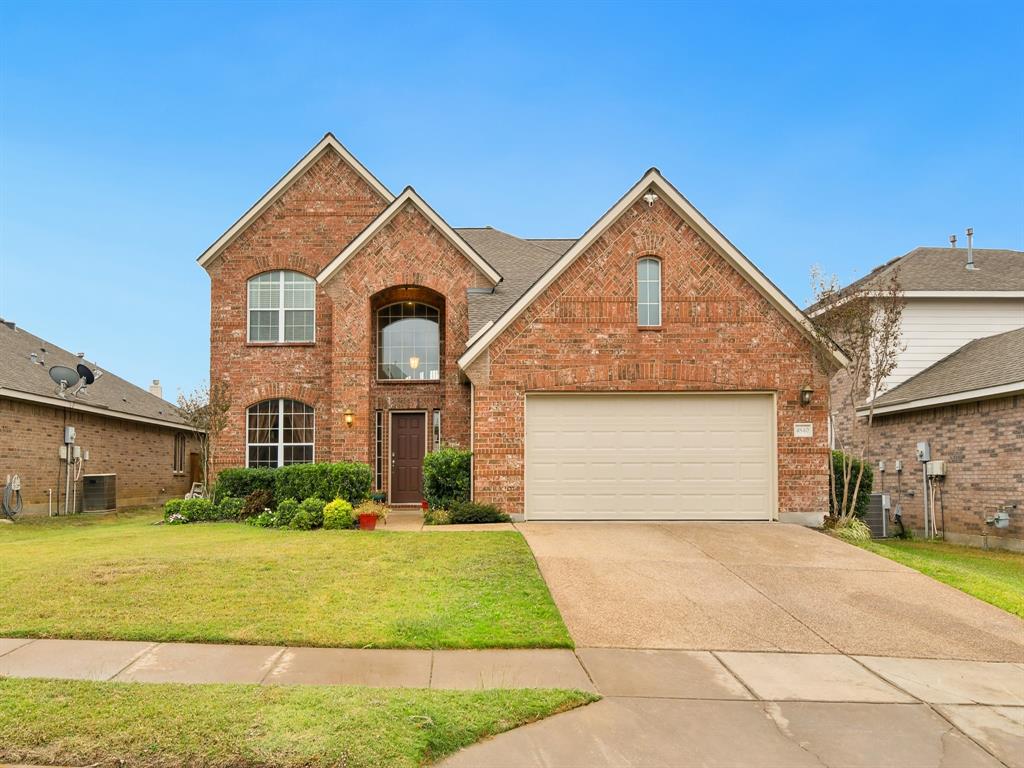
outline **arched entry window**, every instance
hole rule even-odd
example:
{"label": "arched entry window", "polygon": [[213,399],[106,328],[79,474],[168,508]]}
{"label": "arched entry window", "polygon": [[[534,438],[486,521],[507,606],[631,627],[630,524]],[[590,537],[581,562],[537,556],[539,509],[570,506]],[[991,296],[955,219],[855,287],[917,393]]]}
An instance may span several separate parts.
{"label": "arched entry window", "polygon": [[440,376],[440,313],[437,308],[423,303],[407,301],[390,304],[377,310],[378,380],[438,380]]}
{"label": "arched entry window", "polygon": [[276,467],[301,463],[311,463],[314,459],[314,408],[296,400],[284,399],[273,399],[254,404],[247,409],[247,463],[249,467]]}

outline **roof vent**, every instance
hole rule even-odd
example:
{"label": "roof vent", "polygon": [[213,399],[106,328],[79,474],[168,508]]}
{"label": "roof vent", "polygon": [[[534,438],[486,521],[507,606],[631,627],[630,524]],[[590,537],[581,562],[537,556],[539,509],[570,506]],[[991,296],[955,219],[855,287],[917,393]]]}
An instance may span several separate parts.
{"label": "roof vent", "polygon": [[966,269],[972,271],[977,269],[974,263],[973,252],[973,237],[974,231],[972,227],[968,227],[966,230],[967,242],[967,260]]}
{"label": "roof vent", "polygon": [[16,330],[16,324],[13,320],[0,319],[0,322],[12,330]]}
{"label": "roof vent", "polygon": [[949,237],[949,241],[953,249],[957,249],[957,238],[956,234],[951,234]]}

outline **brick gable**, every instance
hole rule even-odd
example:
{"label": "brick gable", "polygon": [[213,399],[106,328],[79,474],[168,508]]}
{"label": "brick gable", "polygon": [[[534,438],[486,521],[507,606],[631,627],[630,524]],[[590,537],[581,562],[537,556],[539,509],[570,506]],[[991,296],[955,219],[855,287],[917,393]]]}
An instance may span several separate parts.
{"label": "brick gable", "polygon": [[[475,385],[475,492],[480,500],[495,501],[514,513],[523,510],[523,411],[526,391],[771,391],[777,393],[780,512],[821,512],[827,503],[827,450],[826,379],[817,369],[811,342],[663,200],[650,207],[642,200],[633,205],[582,253],[469,367],[468,373]],[[662,258],[662,327],[640,330],[636,321],[636,260],[649,254]],[[813,422],[815,438],[793,439],[793,422]],[[816,391],[811,406],[799,405],[799,390],[806,384]]]}
{"label": "brick gable", "polygon": [[334,151],[325,151],[288,189],[230,243],[207,267],[211,280],[211,379],[229,382],[235,406],[215,460],[216,469],[245,464],[245,408],[267,397],[287,397],[301,400],[317,409],[316,457],[330,456],[331,421],[320,417],[329,411],[332,306],[323,290],[317,287],[315,344],[253,345],[247,342],[247,282],[250,277],[274,269],[288,269],[313,277],[386,207],[387,202]]}

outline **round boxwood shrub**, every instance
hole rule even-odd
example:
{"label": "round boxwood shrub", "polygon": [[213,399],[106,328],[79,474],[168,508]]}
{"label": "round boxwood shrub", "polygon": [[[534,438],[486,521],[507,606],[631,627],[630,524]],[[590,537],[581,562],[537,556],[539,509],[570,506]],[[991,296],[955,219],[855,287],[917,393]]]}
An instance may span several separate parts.
{"label": "round boxwood shrub", "polygon": [[326,529],[350,529],[356,527],[356,520],[353,514],[353,507],[351,503],[344,499],[339,498],[326,504],[323,509],[323,527]]}
{"label": "round boxwood shrub", "polygon": [[220,499],[217,504],[217,519],[222,520],[236,520],[242,518],[245,505],[245,499],[229,496],[225,496]]}
{"label": "round boxwood shrub", "polygon": [[287,498],[279,502],[277,507],[275,524],[280,527],[288,527],[294,517],[300,511],[300,505],[295,499]]}
{"label": "round boxwood shrub", "polygon": [[324,518],[324,510],[326,502],[320,497],[315,496],[304,499],[300,505],[300,510],[306,513],[312,521],[314,527],[318,527],[322,526]]}
{"label": "round boxwood shrub", "polygon": [[288,527],[294,530],[310,530],[314,528],[314,522],[309,513],[305,510],[300,508],[291,519]]}

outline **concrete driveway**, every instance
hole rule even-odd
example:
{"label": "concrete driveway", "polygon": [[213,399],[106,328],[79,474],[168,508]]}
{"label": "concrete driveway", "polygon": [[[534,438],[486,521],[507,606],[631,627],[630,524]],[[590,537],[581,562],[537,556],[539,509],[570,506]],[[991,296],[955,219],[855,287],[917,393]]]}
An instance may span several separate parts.
{"label": "concrete driveway", "polygon": [[555,600],[578,647],[591,647],[837,653],[884,656],[1024,662],[1024,621],[903,566],[810,529],[780,523],[573,523],[518,523],[535,554]]}

